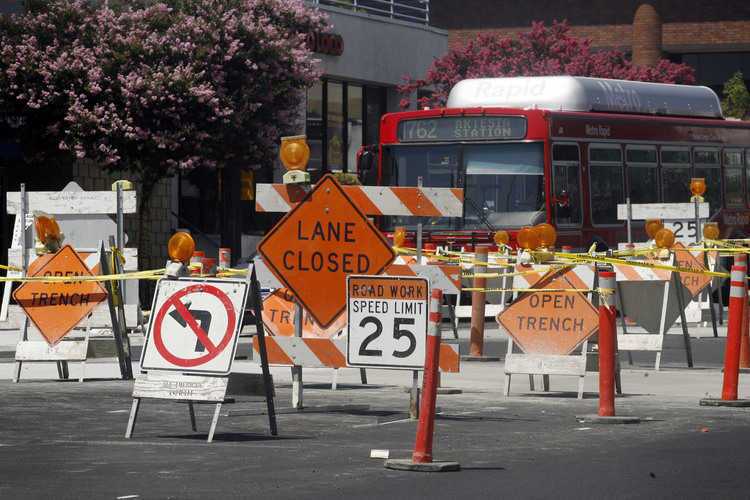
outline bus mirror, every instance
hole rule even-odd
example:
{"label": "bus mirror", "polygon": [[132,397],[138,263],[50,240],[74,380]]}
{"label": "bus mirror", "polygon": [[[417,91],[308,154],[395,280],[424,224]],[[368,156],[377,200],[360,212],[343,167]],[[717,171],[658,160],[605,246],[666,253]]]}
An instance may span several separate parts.
{"label": "bus mirror", "polygon": [[377,184],[375,162],[376,156],[374,151],[374,147],[370,146],[363,146],[358,153],[357,158],[357,172],[361,182],[364,185],[372,185]]}

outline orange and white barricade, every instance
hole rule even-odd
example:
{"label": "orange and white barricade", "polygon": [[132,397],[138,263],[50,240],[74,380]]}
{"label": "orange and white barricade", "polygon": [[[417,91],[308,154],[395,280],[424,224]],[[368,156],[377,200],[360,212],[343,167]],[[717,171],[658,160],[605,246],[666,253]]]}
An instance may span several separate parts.
{"label": "orange and white barricade", "polygon": [[[269,364],[285,366],[299,366],[311,368],[346,368],[346,339],[341,337],[334,339],[265,336]],[[440,358],[440,370],[447,373],[456,373],[460,371],[460,359],[458,349],[458,345],[441,343]],[[253,351],[259,353],[259,344],[258,337],[253,337]]]}

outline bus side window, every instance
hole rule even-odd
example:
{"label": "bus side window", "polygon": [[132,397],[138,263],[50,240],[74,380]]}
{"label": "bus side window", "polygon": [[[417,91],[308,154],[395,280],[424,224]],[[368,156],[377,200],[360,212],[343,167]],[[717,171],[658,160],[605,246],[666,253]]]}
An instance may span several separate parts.
{"label": "bus side window", "polygon": [[657,160],[656,146],[629,145],[626,148],[626,156],[628,188],[628,193],[631,203],[637,204],[646,203],[656,203],[659,199],[658,181]]}
{"label": "bus side window", "polygon": [[578,145],[574,144],[553,144],[552,151],[552,204],[555,222],[560,225],[580,225],[581,220],[580,162]]}
{"label": "bus side window", "polygon": [[662,146],[660,151],[661,157],[661,175],[662,201],[666,203],[681,203],[688,202],[691,196],[689,187],[691,176],[691,158],[689,149],[685,148],[667,147]]}
{"label": "bus side window", "polygon": [[[706,185],[706,191],[704,195],[705,200],[709,203],[710,213],[713,214],[719,211],[722,206],[722,197],[721,174],[719,149],[695,148],[693,153],[694,167],[693,177],[704,178]],[[689,184],[686,195],[689,200]]]}
{"label": "bus side window", "polygon": [[589,144],[589,162],[591,210],[592,224],[597,225],[610,224],[618,224],[617,213],[617,205],[624,202],[624,178],[622,156],[622,151],[620,145],[604,144]]}
{"label": "bus side window", "polygon": [[741,207],[744,205],[743,184],[742,178],[743,176],[743,161],[741,149],[725,149],[723,153],[724,173],[724,196],[727,207]]}

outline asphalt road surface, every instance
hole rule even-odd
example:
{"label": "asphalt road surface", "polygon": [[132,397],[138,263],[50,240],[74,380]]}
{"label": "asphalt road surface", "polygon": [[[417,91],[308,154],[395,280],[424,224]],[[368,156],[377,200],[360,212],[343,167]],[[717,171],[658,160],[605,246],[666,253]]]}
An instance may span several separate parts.
{"label": "asphalt road surface", "polygon": [[[596,393],[588,392],[583,400],[574,399],[575,381],[558,383],[553,377],[553,393],[529,393],[524,378],[515,379],[513,397],[501,397],[502,369],[500,363],[474,363],[455,381],[464,387],[462,395],[439,395],[434,458],[459,461],[462,471],[436,474],[391,471],[384,468],[382,460],[369,459],[370,449],[387,449],[394,458],[410,456],[416,425],[404,414],[409,400],[397,378],[375,372],[369,377],[376,384],[364,387],[353,383],[357,372],[350,370],[338,392],[321,383],[330,377],[311,373],[305,391],[306,412],[279,414],[279,437],[269,437],[263,400],[248,395],[223,408],[214,443],[204,442],[213,405],[198,406],[198,433],[191,432],[186,404],[144,399],[133,439],[123,439],[131,401],[131,382],[102,379],[78,382],[26,381],[19,384],[0,381],[0,498],[122,498],[271,498],[275,499],[326,498],[448,499],[493,498],[750,498],[750,409],[700,408],[697,401],[708,388],[717,388],[722,374],[717,370],[624,371],[625,396],[617,400],[618,415],[637,415],[648,419],[639,425],[601,426],[579,423],[574,416],[597,411]],[[277,405],[289,406],[290,389],[283,379],[277,382]],[[315,411],[323,405],[350,405],[348,409]],[[595,389],[595,377],[587,381],[587,391]],[[750,384],[743,374],[742,388]]]}

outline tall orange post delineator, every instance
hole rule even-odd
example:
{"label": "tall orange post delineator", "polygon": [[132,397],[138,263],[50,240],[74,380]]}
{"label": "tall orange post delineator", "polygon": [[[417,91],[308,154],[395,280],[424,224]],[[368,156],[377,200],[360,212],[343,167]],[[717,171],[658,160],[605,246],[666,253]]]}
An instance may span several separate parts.
{"label": "tall orange post delineator", "polygon": [[[750,307],[746,299],[743,314],[743,319],[741,333],[740,355],[739,368],[750,368]],[[747,266],[747,254],[737,254],[735,258],[735,264],[741,266]]]}
{"label": "tall orange post delineator", "polygon": [[610,417],[615,416],[615,361],[616,319],[615,297],[616,275],[611,271],[602,271],[598,273],[601,292],[599,310],[599,335],[598,339],[599,355],[599,404],[598,415],[602,417]]}
{"label": "tall orange post delineator", "polygon": [[742,321],[747,298],[747,292],[745,280],[748,267],[735,265],[731,267],[730,282],[729,312],[727,338],[725,350],[723,385],[722,389],[722,400],[737,400],[738,391],[740,347],[742,331]]}
{"label": "tall orange post delineator", "polygon": [[390,459],[385,462],[385,467],[390,469],[420,472],[443,472],[460,470],[459,462],[445,461],[433,461],[432,453],[438,380],[441,333],[440,325],[441,321],[442,289],[435,288],[431,291],[429,311],[429,322],[426,340],[422,395],[420,404],[416,438],[413,453],[411,459]]}
{"label": "tall orange post delineator", "polygon": [[[476,290],[472,292],[472,308],[470,334],[470,356],[482,356],[483,352],[485,317],[485,292]],[[486,264],[488,260],[489,245],[476,245],[475,248],[474,266],[473,267],[475,276],[473,280],[473,288],[483,289],[486,288],[486,278],[477,276],[486,272]]]}
{"label": "tall orange post delineator", "polygon": [[423,391],[419,415],[415,445],[412,460],[417,463],[427,463],[432,462],[432,449],[434,429],[434,422],[437,392],[437,383],[441,332],[440,327],[441,317],[442,289],[433,289],[431,293],[429,319],[429,328],[427,333],[426,344],[425,367],[423,377]]}

